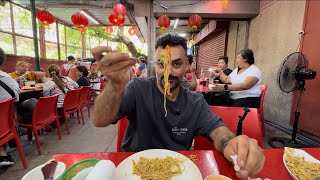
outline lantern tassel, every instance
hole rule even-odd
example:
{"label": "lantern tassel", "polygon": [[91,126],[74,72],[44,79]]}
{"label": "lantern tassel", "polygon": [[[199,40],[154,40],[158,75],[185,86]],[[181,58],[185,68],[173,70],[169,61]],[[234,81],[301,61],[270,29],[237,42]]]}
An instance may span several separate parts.
{"label": "lantern tassel", "polygon": [[161,32],[165,32],[166,31],[166,27],[161,27],[160,30]]}
{"label": "lantern tassel", "polygon": [[224,8],[226,8],[228,3],[228,0],[222,0],[222,5],[223,3]]}

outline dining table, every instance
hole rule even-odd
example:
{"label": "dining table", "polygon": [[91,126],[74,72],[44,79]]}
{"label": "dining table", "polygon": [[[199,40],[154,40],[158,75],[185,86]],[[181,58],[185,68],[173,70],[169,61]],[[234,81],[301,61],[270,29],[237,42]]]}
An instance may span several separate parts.
{"label": "dining table", "polygon": [[[70,154],[60,154],[54,155],[51,159],[62,162],[66,165],[66,169],[67,168],[76,163],[83,160],[93,158],[101,159],[106,160],[110,160],[117,166],[125,159],[131,155],[135,153],[133,152],[110,152],[106,153],[102,152],[100,153],[92,153]],[[190,158],[195,164],[197,166],[201,173],[203,178],[213,174],[219,174],[219,171],[214,156],[213,151],[209,150],[193,150],[188,151],[177,151],[185,156]]]}
{"label": "dining table", "polygon": [[[230,178],[234,180],[238,180],[235,173],[234,165],[225,159],[223,155],[219,152],[215,150],[192,150],[188,151],[176,151],[188,157],[193,161],[200,171],[204,179],[207,175],[221,174]],[[290,180],[292,179],[287,171],[283,162],[283,157],[284,151],[283,147],[278,149],[262,149],[265,156],[265,163],[263,168],[261,172],[255,176],[250,178],[261,178],[263,179],[268,178],[274,180]],[[117,166],[125,159],[135,152],[99,152],[97,153],[89,153],[59,154],[55,155],[51,158],[64,163],[67,168],[76,163],[83,160],[91,158],[110,160]],[[300,148],[302,149],[314,157],[320,160],[320,148]]]}
{"label": "dining table", "polygon": [[42,92],[43,90],[43,88],[39,87],[35,87],[31,88],[27,88],[29,89],[21,88],[20,90],[20,94],[29,93],[38,92]]}

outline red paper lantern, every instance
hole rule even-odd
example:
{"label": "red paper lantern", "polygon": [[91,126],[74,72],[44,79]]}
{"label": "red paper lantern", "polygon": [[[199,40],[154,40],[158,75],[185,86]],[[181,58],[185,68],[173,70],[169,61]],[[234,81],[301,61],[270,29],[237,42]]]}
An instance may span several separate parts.
{"label": "red paper lantern", "polygon": [[121,25],[125,22],[125,18],[123,18],[120,20],[116,17],[118,16],[113,13],[111,13],[108,17],[110,23],[116,26],[120,26]]}
{"label": "red paper lantern", "polygon": [[110,26],[106,26],[106,29],[105,29],[107,33],[111,34],[113,32],[113,28]]}
{"label": "red paper lantern", "polygon": [[193,29],[191,30],[196,30],[200,27],[202,23],[202,19],[201,16],[200,16],[196,14],[194,16],[193,14],[190,18],[189,16],[188,23],[188,25]]}
{"label": "red paper lantern", "polygon": [[128,32],[131,36],[136,34],[136,30],[132,27],[128,29]]}
{"label": "red paper lantern", "polygon": [[36,18],[44,25],[48,26],[48,25],[53,23],[55,22],[55,18],[52,14],[45,10],[40,11],[42,10],[36,12]]}
{"label": "red paper lantern", "polygon": [[119,21],[123,19],[125,18],[123,17],[127,14],[127,10],[125,6],[120,3],[116,4],[113,8],[113,12],[116,16],[116,17]]}
{"label": "red paper lantern", "polygon": [[71,20],[76,27],[79,31],[84,32],[86,30],[86,26],[88,26],[89,22],[87,17],[80,13],[75,13],[77,14],[73,14],[71,17]]}
{"label": "red paper lantern", "polygon": [[165,29],[170,26],[170,19],[165,15],[163,15],[159,17],[157,21],[158,25],[161,29],[161,31],[167,30]]}

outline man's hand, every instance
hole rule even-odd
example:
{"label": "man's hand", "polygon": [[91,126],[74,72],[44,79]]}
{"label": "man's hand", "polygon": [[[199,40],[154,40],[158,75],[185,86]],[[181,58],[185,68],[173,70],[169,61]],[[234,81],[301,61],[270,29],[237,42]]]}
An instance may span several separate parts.
{"label": "man's hand", "polygon": [[256,140],[249,137],[245,135],[241,135],[234,138],[229,141],[223,152],[224,155],[226,159],[232,162],[231,155],[238,155],[238,159],[237,160],[240,167],[240,171],[235,174],[240,178],[245,179],[246,179],[250,176],[258,174],[262,169],[264,165],[265,161],[265,158],[261,148],[259,146]]}
{"label": "man's hand", "polygon": [[[101,73],[109,78],[113,86],[117,88],[124,88],[127,83],[128,83],[129,79],[129,77],[127,73],[130,68],[135,65],[136,61],[129,58],[129,55],[125,53],[113,52],[110,47],[104,46],[101,46],[94,48],[91,50],[93,57],[97,60],[99,71],[100,69]],[[102,53],[107,53],[103,57]]]}

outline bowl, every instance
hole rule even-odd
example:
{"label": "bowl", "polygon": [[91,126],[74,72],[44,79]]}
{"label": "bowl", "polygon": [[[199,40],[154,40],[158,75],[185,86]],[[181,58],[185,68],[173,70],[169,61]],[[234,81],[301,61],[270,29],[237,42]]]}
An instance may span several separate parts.
{"label": "bowl", "polygon": [[[43,180],[44,178],[43,174],[42,173],[41,168],[47,164],[43,164],[33,169],[23,176],[22,180]],[[66,168],[66,165],[62,162],[58,162],[54,176],[54,180],[58,180],[63,173]]]}
{"label": "bowl", "polygon": [[211,175],[207,176],[204,180],[233,180],[228,177],[221,175]]}
{"label": "bowl", "polygon": [[83,170],[90,167],[93,167],[101,160],[93,158],[91,159],[87,159],[79,162],[69,167],[62,175],[60,179],[63,180],[70,180],[78,174],[76,173],[78,173]]}

